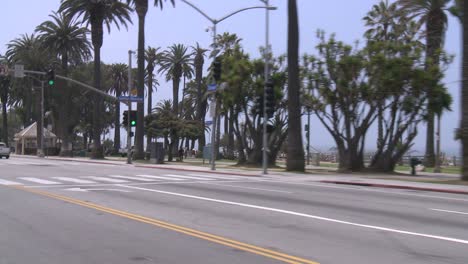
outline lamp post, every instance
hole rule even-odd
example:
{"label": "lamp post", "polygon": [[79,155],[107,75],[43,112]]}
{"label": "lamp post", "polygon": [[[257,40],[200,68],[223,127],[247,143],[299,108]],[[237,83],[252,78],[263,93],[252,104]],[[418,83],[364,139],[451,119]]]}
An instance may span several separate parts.
{"label": "lamp post", "polygon": [[[128,114],[129,116],[132,110],[132,103],[130,99],[132,82],[132,54],[135,54],[135,51],[129,50],[128,53],[129,58],[128,71],[128,93],[129,97],[128,104]],[[127,125],[127,164],[132,164],[131,151],[131,124],[130,120],[132,119],[128,118]]]}
{"label": "lamp post", "polygon": [[[202,15],[212,23],[214,56],[216,56],[217,52],[216,33],[217,35],[217,24],[236,14],[247,10],[254,9],[267,9],[267,26],[266,41],[268,46],[268,10],[276,10],[277,8],[268,5],[268,0],[260,0],[266,4],[265,6],[255,6],[243,8],[239,9],[228,14],[224,16],[219,19],[215,19],[211,17],[204,12],[199,8],[190,2],[186,0],[180,0],[185,3],[194,9]],[[215,113],[213,117],[212,128],[212,139],[211,143],[212,147],[211,164],[211,170],[216,170],[215,163],[217,150],[215,148],[216,135],[217,115],[218,103],[216,99],[216,91],[213,94],[214,99],[213,100],[216,108]],[[266,141],[266,124],[264,124],[264,155],[263,159],[264,167],[264,173],[266,173],[266,160],[265,156],[266,150],[265,151]],[[268,73],[268,69],[266,65],[265,72],[266,77]],[[264,104],[264,112],[266,112],[266,107]]]}

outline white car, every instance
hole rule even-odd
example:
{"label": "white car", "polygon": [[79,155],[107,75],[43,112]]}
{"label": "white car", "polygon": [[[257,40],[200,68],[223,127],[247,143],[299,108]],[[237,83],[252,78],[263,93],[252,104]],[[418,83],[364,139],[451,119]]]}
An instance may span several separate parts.
{"label": "white car", "polygon": [[0,142],[0,159],[4,157],[6,157],[8,159],[10,156],[10,148],[6,146],[6,144],[2,142]]}

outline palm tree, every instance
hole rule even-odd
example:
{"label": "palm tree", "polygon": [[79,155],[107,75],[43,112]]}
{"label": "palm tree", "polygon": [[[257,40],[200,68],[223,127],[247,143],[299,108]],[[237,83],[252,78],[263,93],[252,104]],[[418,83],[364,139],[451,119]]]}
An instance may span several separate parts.
{"label": "palm tree", "polygon": [[[112,82],[111,91],[118,97],[128,92],[127,86],[128,82],[128,65],[121,63],[118,63],[110,65],[110,74]],[[115,110],[114,127],[115,130],[114,135],[114,153],[118,153],[121,145],[120,140],[120,102],[116,102]]]}
{"label": "palm tree", "polygon": [[[94,49],[94,87],[101,90],[101,49],[103,42],[103,36],[104,32],[103,27],[105,24],[109,33],[112,23],[120,30],[120,25],[124,25],[127,29],[127,23],[131,22],[130,13],[132,10],[128,5],[116,0],[62,0],[59,12],[63,12],[67,15],[81,17],[83,22],[91,25],[91,36]],[[100,115],[102,114],[104,106],[102,98],[97,96],[94,98],[93,121],[93,141],[92,158],[99,159],[104,157],[103,149],[101,143],[101,134],[103,127]]]}
{"label": "palm tree", "polygon": [[[200,121],[204,125],[205,112],[206,108],[206,100],[204,100],[205,105],[202,102],[202,98],[203,92],[202,94],[203,87],[202,89],[203,81],[203,69],[205,54],[208,50],[203,48],[197,42],[196,47],[192,47],[194,55],[195,55],[194,60],[195,75],[196,89],[197,94],[196,95],[196,107],[197,105],[196,114],[196,120]],[[205,146],[205,133],[202,133],[198,140],[198,147],[199,151],[203,151],[203,146]]]}
{"label": "palm tree", "polygon": [[299,37],[299,31],[297,9],[297,4],[296,0],[288,0],[288,127],[287,168],[288,171],[304,171],[305,164],[303,147],[302,143],[301,126],[301,113],[300,94],[299,71],[298,61],[299,59],[298,51]]}
{"label": "palm tree", "polygon": [[[159,46],[158,48],[148,47],[145,52],[145,59],[147,63],[146,69],[147,83],[147,93],[148,99],[147,108],[147,114],[149,115],[152,111],[152,93],[156,83],[154,77],[154,71],[156,66],[159,62],[161,57],[161,53],[159,51]],[[147,148],[149,148],[151,142],[151,138],[147,136]]]}
{"label": "palm tree", "polygon": [[[138,67],[137,82],[137,92],[139,97],[144,97],[144,85],[145,65],[144,67],[145,59],[145,20],[148,9],[148,0],[127,0],[128,5],[133,4],[138,17],[138,42],[137,63]],[[143,159],[144,157],[143,143],[144,133],[144,103],[137,103],[137,116],[136,139],[135,147],[136,145],[135,159]],[[163,4],[165,0],[154,0],[154,5],[159,7],[163,10]],[[172,3],[174,6],[174,0],[170,0]]]}
{"label": "palm tree", "polygon": [[[9,97],[10,83],[10,77],[6,76],[0,76],[0,102],[2,105],[2,119],[3,123],[2,125],[3,135],[1,135],[0,139],[2,139],[5,144],[9,145],[8,134],[8,123],[7,106]],[[3,57],[0,53],[0,58],[4,58]],[[7,64],[7,61],[4,61],[5,64]]]}
{"label": "palm tree", "polygon": [[[36,28],[44,48],[56,56],[61,59],[61,69],[64,76],[68,76],[68,69],[70,61],[75,62],[80,62],[88,60],[91,56],[91,45],[87,37],[89,31],[85,28],[80,26],[78,22],[70,16],[66,16],[62,13],[53,12],[50,16],[52,19],[44,22]],[[58,105],[58,126],[59,135],[62,140],[60,156],[72,156],[72,151],[70,144],[70,136],[75,125],[69,117],[71,116],[72,99],[71,92],[68,88],[66,82],[60,83],[61,89],[61,96],[60,105]]]}
{"label": "palm tree", "polygon": [[[439,53],[443,47],[444,37],[447,28],[448,18],[446,13],[449,9],[448,6],[452,0],[397,0],[402,9],[412,14],[412,18],[418,18],[421,24],[425,24],[426,42],[426,68],[439,65],[440,59]],[[427,121],[426,150],[425,154],[426,158],[426,166],[433,167],[435,163],[434,138],[434,113],[431,109],[428,114]],[[429,103],[432,104],[433,100],[432,91],[436,87],[428,87],[428,91],[427,91]]]}
{"label": "palm tree", "polygon": [[[173,84],[173,111],[177,117],[179,113],[179,90],[181,78],[183,76],[191,76],[193,73],[191,53],[187,53],[187,47],[182,44],[173,44],[168,50],[164,51],[162,57],[161,56],[160,68],[158,72],[166,74],[166,80],[168,81],[172,80]],[[173,151],[177,153],[178,140],[174,138],[171,140],[176,142],[173,145]]]}

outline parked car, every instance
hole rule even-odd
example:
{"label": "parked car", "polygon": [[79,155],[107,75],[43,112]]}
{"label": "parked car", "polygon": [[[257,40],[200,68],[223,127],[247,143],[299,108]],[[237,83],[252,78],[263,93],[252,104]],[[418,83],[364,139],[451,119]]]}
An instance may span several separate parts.
{"label": "parked car", "polygon": [[7,160],[10,156],[10,148],[6,146],[6,144],[2,142],[0,142],[0,159],[4,157],[6,157]]}

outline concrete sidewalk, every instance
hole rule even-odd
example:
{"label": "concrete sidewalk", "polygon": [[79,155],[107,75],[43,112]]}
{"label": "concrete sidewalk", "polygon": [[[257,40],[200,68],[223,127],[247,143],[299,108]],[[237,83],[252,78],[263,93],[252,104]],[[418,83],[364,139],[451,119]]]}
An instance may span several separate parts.
{"label": "concrete sidewalk", "polygon": [[[307,173],[297,173],[287,172],[280,168],[269,169],[269,177],[280,180],[285,179],[300,182],[316,182],[332,184],[350,185],[383,188],[403,189],[419,191],[426,191],[468,195],[468,185],[463,185],[447,184],[443,182],[459,179],[459,176],[454,174],[440,174],[425,172],[419,172],[417,176],[406,175],[405,172],[400,172],[400,175],[366,174],[355,173],[349,174],[341,174],[329,168],[308,167]],[[103,160],[92,160],[88,158],[76,157],[48,157],[44,160],[49,160],[68,161],[112,165],[131,166],[145,168],[177,170],[182,171],[236,175],[254,177],[258,177],[262,176],[262,172],[261,168],[243,168],[233,166],[233,163],[225,162],[217,162],[216,170],[212,171],[207,163],[202,165],[189,159],[183,162],[172,162],[164,164],[152,164],[137,162],[133,162],[133,164],[126,164],[126,158],[113,157]],[[12,155],[12,158],[19,158],[40,159],[35,156],[28,156]],[[439,181],[442,183],[430,183],[425,181]]]}

